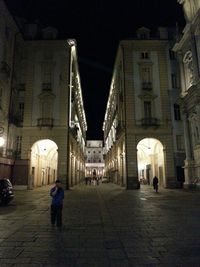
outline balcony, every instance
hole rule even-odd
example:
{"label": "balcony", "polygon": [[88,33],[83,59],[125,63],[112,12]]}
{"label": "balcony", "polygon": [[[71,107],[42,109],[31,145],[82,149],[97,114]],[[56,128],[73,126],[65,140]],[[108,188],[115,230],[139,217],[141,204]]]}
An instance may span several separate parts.
{"label": "balcony", "polygon": [[148,118],[143,118],[141,121],[141,125],[144,127],[158,127],[160,124],[159,120],[156,118],[150,117]]}
{"label": "balcony", "polygon": [[152,83],[150,82],[143,82],[142,85],[142,89],[147,91],[151,91],[152,89]]}
{"label": "balcony", "polygon": [[48,127],[52,128],[54,123],[54,119],[50,118],[39,118],[37,121],[37,126],[41,128],[42,127]]}

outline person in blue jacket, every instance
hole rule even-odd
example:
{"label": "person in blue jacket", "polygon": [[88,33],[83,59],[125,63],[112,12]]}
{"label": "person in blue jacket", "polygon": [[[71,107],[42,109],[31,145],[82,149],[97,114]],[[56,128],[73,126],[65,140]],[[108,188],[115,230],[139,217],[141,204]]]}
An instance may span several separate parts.
{"label": "person in blue jacket", "polygon": [[62,227],[62,213],[63,203],[64,195],[64,191],[62,187],[60,179],[55,181],[55,185],[50,191],[50,196],[52,197],[51,210],[51,223],[53,227],[56,224],[57,227]]}

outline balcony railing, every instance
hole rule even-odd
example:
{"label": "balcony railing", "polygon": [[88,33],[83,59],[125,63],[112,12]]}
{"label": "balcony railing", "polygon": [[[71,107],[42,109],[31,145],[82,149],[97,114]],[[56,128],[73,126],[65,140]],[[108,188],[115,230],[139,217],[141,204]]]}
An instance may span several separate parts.
{"label": "balcony railing", "polygon": [[39,118],[37,121],[37,126],[40,127],[48,127],[52,128],[54,123],[54,119],[50,118]]}
{"label": "balcony railing", "polygon": [[150,82],[143,82],[142,85],[142,89],[145,90],[149,91],[152,90],[152,83]]}
{"label": "balcony railing", "polygon": [[156,118],[151,117],[147,118],[143,118],[141,121],[141,125],[145,127],[154,126],[159,126],[160,124],[159,120]]}

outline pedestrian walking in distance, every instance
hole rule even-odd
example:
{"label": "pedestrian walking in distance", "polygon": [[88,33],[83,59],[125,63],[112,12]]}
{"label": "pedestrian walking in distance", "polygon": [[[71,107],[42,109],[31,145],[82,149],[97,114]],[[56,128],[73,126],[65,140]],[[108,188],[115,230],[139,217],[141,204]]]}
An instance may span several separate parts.
{"label": "pedestrian walking in distance", "polygon": [[158,192],[158,178],[155,176],[154,175],[153,182],[153,186],[155,191]]}
{"label": "pedestrian walking in distance", "polygon": [[60,179],[55,181],[55,185],[50,191],[50,196],[52,197],[51,208],[51,223],[53,227],[56,224],[57,227],[62,227],[62,213],[63,203],[64,195],[64,191],[62,187]]}

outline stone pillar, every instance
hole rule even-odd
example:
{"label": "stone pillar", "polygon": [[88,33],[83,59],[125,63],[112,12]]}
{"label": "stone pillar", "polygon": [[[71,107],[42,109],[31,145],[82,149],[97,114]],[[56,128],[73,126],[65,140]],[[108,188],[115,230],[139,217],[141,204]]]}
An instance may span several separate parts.
{"label": "stone pillar", "polygon": [[138,178],[137,158],[137,150],[135,142],[135,137],[133,134],[129,134],[127,135],[126,156],[125,154],[126,160],[126,173],[127,178],[126,187],[128,190],[133,189],[138,189],[140,188],[140,184]]}
{"label": "stone pillar", "polygon": [[187,117],[187,113],[185,111],[182,115],[183,119],[184,134],[185,148],[186,156],[184,170],[185,176],[185,180],[184,187],[188,188],[187,187],[191,184],[191,182],[194,178],[194,168],[193,164],[194,164],[192,156],[191,141],[190,133],[189,128],[189,122]]}
{"label": "stone pillar", "polygon": [[137,149],[136,138],[134,130],[135,126],[135,111],[134,106],[135,100],[134,89],[134,81],[129,77],[133,77],[134,72],[133,67],[134,66],[133,61],[133,49],[130,43],[121,44],[123,60],[123,68],[124,98],[123,109],[124,107],[125,125],[125,151],[126,173],[126,189],[140,189],[140,184],[138,180],[137,159]]}
{"label": "stone pillar", "polygon": [[124,158],[123,160],[124,156],[123,153],[120,153],[120,180],[122,187],[124,184],[123,169],[123,162]]}
{"label": "stone pillar", "polygon": [[58,166],[57,179],[58,177],[60,181],[61,180],[63,188],[66,189],[68,189],[68,184],[67,169],[67,164],[65,160],[64,159],[60,159],[62,160],[58,161]]}
{"label": "stone pillar", "polygon": [[167,141],[165,149],[163,149],[164,157],[164,170],[163,176],[165,177],[165,181],[163,181],[163,186],[166,188],[175,188],[177,187],[177,183],[175,175],[174,163],[174,159],[173,146],[171,138],[167,137],[169,138],[166,137]]}
{"label": "stone pillar", "polygon": [[180,80],[181,86],[181,94],[184,95],[187,90],[186,87],[186,80],[183,61],[183,56],[181,52],[180,52],[177,54],[179,63],[180,71],[180,78],[181,82]]}
{"label": "stone pillar", "polygon": [[62,184],[64,189],[69,189],[69,164],[67,162],[68,158],[69,159],[66,154],[66,147],[63,143],[62,145],[59,145],[58,158],[58,162],[57,179],[58,177],[60,181],[61,179]]}
{"label": "stone pillar", "polygon": [[199,69],[198,62],[198,56],[197,52],[196,43],[195,37],[193,34],[191,37],[191,47],[192,55],[193,67],[194,83],[195,85],[198,81],[199,77],[199,71],[198,67]]}
{"label": "stone pillar", "polygon": [[187,117],[187,113],[184,111],[182,114],[183,121],[184,135],[185,146],[186,160],[191,160],[192,158],[191,145],[189,130],[189,122]]}

